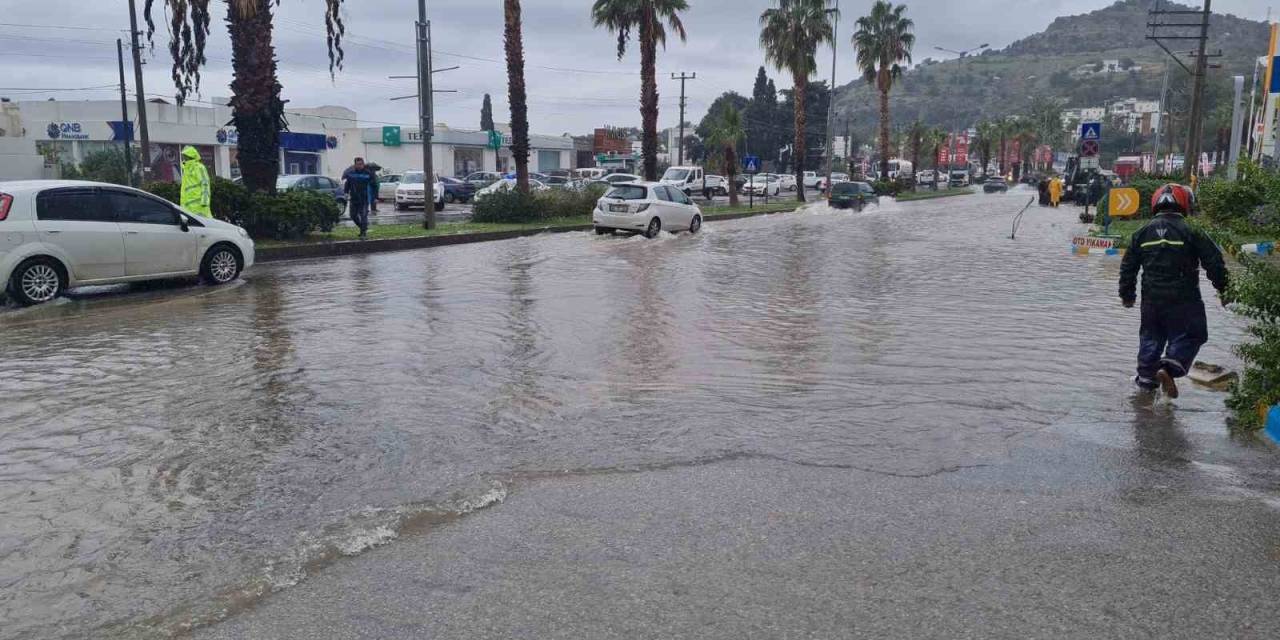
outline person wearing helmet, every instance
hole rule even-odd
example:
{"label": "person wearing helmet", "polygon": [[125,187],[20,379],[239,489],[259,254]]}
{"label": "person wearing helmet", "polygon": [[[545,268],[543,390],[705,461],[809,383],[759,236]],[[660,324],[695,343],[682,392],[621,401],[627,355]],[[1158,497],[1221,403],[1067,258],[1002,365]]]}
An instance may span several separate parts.
{"label": "person wearing helmet", "polygon": [[188,145],[182,149],[183,160],[181,168],[180,205],[190,212],[203,217],[212,217],[211,204],[211,190],[210,179],[207,169],[202,163],[198,150]]}
{"label": "person wearing helmet", "polygon": [[1139,271],[1142,277],[1141,324],[1136,384],[1144,390],[1153,391],[1160,387],[1169,397],[1178,398],[1176,379],[1187,375],[1200,349],[1208,340],[1207,320],[1200,291],[1199,274],[1202,267],[1225,305],[1229,274],[1220,249],[1204,232],[1190,226],[1185,218],[1193,213],[1194,197],[1190,189],[1180,184],[1168,184],[1157,189],[1152,198],[1151,207],[1154,219],[1134,234],[1121,266],[1119,295],[1125,307],[1130,308],[1136,304]]}

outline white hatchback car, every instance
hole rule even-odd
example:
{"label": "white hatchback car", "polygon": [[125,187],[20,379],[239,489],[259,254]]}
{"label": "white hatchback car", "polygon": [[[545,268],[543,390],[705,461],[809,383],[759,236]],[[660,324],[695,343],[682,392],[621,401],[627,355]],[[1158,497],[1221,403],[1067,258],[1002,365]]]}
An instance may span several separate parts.
{"label": "white hatchback car", "polygon": [[69,287],[183,277],[198,275],[212,284],[228,284],[254,263],[255,245],[243,228],[217,220],[196,216],[164,200],[143,191],[112,184],[77,181],[0,182],[0,278],[13,298],[26,305],[51,301]]}
{"label": "white hatchback car", "polygon": [[598,202],[593,214],[594,228],[599,236],[619,231],[641,233],[650,238],[656,237],[662,230],[673,231],[687,230],[696,234],[703,222],[701,210],[680,189],[661,183],[637,182],[613,186]]}

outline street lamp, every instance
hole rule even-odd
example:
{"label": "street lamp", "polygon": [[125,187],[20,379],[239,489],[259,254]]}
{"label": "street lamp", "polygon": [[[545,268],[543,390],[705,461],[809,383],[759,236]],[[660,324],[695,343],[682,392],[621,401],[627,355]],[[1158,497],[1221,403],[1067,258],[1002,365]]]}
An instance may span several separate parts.
{"label": "street lamp", "polygon": [[985,49],[989,47],[989,44],[984,43],[976,47],[965,50],[954,50],[936,46],[935,49],[940,51],[957,55],[960,59],[964,59],[977,52]]}

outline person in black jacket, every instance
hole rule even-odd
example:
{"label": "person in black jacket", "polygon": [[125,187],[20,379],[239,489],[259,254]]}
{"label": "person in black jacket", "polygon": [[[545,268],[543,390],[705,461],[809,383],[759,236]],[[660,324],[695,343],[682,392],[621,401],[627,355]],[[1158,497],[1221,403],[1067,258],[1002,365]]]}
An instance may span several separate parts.
{"label": "person in black jacket", "polygon": [[365,239],[367,235],[370,202],[375,192],[376,177],[365,164],[363,158],[356,157],[352,166],[345,170],[342,177],[344,191],[348,197],[349,214],[352,220],[360,230],[359,239]]}
{"label": "person in black jacket", "polygon": [[1138,275],[1142,272],[1142,294],[1140,340],[1136,384],[1149,392],[1161,387],[1172,399],[1178,397],[1176,379],[1187,375],[1200,349],[1208,340],[1207,320],[1200,292],[1199,273],[1202,267],[1225,305],[1229,276],[1221,251],[1205,233],[1190,226],[1184,218],[1192,212],[1194,195],[1186,186],[1170,183],[1156,190],[1152,199],[1152,212],[1157,216],[1134,235],[1122,262],[1119,287],[1119,295],[1125,308],[1135,306]]}

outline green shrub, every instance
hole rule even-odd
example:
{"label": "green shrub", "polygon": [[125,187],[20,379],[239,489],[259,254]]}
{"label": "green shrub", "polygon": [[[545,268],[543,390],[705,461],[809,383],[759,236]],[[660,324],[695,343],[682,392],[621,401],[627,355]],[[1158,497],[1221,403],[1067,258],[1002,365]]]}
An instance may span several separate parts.
{"label": "green shrub", "polygon": [[[291,191],[274,194],[252,194],[244,187],[222,178],[213,178],[211,184],[211,209],[215,218],[243,227],[256,239],[288,240],[301,238],[314,231],[329,232],[337,225],[343,211],[333,197],[327,194],[303,191]],[[149,192],[175,203],[180,203],[180,185],[176,183],[153,183],[145,186]]]}
{"label": "green shrub", "polygon": [[[123,148],[112,146],[87,154],[79,166],[63,163],[60,176],[64,179],[83,180],[124,185],[129,185],[129,172]],[[140,154],[135,150],[131,157],[135,174],[140,171]]]}
{"label": "green shrub", "polygon": [[882,196],[896,196],[903,190],[902,183],[898,181],[882,180],[878,180],[871,183],[876,194]]}
{"label": "green shrub", "polygon": [[1250,430],[1260,428],[1263,424],[1259,409],[1280,403],[1280,268],[1258,259],[1245,256],[1242,260],[1245,268],[1233,273],[1232,294],[1237,302],[1236,310],[1253,321],[1248,331],[1257,340],[1237,347],[1236,352],[1246,364],[1241,380],[1233,389],[1227,404],[1234,414],[1236,427]]}
{"label": "green shrub", "polygon": [[580,191],[568,190],[552,190],[525,195],[513,189],[504,189],[477,199],[473,208],[472,221],[482,223],[531,223],[557,218],[590,217],[598,200],[606,189],[597,185]]}

